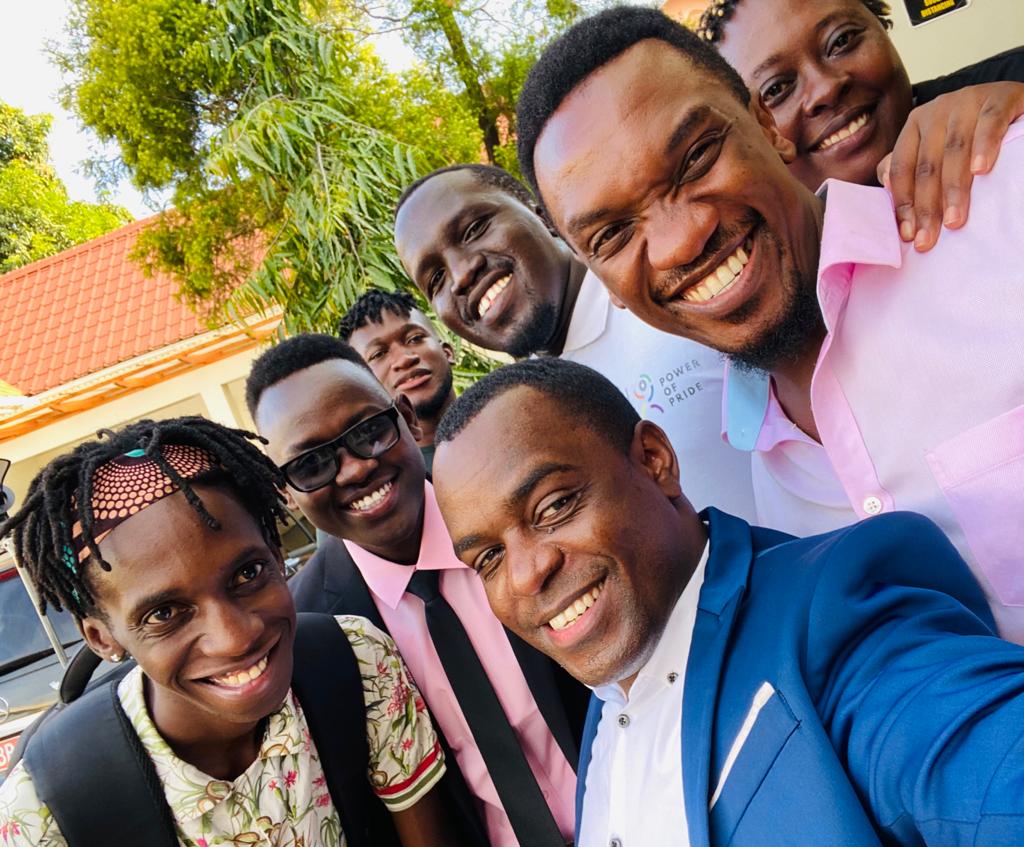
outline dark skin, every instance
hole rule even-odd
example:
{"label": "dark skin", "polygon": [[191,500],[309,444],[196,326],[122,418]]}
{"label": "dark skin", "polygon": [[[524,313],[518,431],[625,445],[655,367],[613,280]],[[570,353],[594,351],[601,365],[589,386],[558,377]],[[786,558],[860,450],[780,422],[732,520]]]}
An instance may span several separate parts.
{"label": "dark skin", "polygon": [[[400,210],[395,223],[395,247],[406,271],[426,297],[442,322],[459,336],[486,349],[517,355],[539,353],[560,354],[586,267],[575,258],[564,242],[552,235],[537,212],[499,188],[485,184],[469,171],[455,171],[434,176],[414,192]],[[550,330],[543,338],[535,337],[526,350],[516,348],[525,330],[537,326],[539,313],[545,309],[554,317]],[[479,309],[487,292],[505,276],[511,279],[482,316]]]}
{"label": "dark skin", "polygon": [[[398,443],[378,458],[362,459],[342,448],[340,468],[333,482],[313,492],[300,492],[289,486],[284,489],[287,497],[316,527],[333,536],[348,539],[389,561],[413,565],[418,559],[423,522],[425,470],[417,442],[420,432],[415,414],[407,398],[400,395],[395,402],[368,369],[341,359],[332,359],[294,373],[263,392],[253,418],[261,435],[268,439],[267,454],[280,466],[307,450],[333,440],[351,426],[395,403],[401,414],[399,422],[400,436]],[[386,496],[370,508],[359,508],[368,496],[387,488]]]}
{"label": "dark skin", "polygon": [[[429,319],[420,310],[413,310],[408,316],[398,315],[383,309],[380,322],[370,321],[352,332],[349,342],[366,361],[378,379],[393,397],[403,394],[408,397],[416,411],[421,434],[417,438],[417,444],[422,447],[434,444],[434,433],[440,418],[456,396],[451,384],[451,368],[455,360],[454,351],[450,344],[441,340]],[[436,406],[438,410],[428,415],[424,410],[425,406]],[[440,392],[445,392],[440,405],[436,399]]]}
{"label": "dark skin", "polygon": [[[291,683],[295,612],[284,578],[280,552],[268,545],[254,519],[231,493],[214,487],[196,486],[196,493],[221,524],[220,531],[207,527],[180,491],[157,502],[118,525],[99,545],[112,570],[91,569],[90,580],[100,608],[80,622],[88,647],[105,659],[130,653],[144,671],[147,708],[156,728],[178,756],[212,777],[232,781],[247,769],[258,755],[265,729],[265,719],[280,707]],[[392,816],[404,847],[439,847],[455,843],[436,793],[432,791],[415,805]],[[259,675],[246,682],[230,675],[246,669]]]}
{"label": "dark skin", "polygon": [[[562,102],[540,134],[534,160],[540,191],[557,228],[617,299],[648,324],[734,355],[755,347],[788,315],[799,291],[815,286],[823,211],[822,202],[796,180],[785,165],[796,155],[792,144],[777,131],[770,116],[756,101],[745,107],[734,92],[669,45],[653,39],[640,42],[600,68]],[[809,383],[823,335],[820,330],[801,338],[799,352],[771,367],[780,401],[795,424],[816,437],[809,397]],[[723,266],[738,269],[729,286],[713,292],[708,286]]]}
{"label": "dark skin", "polygon": [[[627,691],[656,645],[671,612],[700,559],[707,537],[705,528],[680,489],[677,460],[666,435],[651,422],[638,422],[626,451],[590,429],[562,403],[529,387],[518,387],[496,397],[453,440],[439,445],[435,460],[437,498],[459,558],[479,572],[494,613],[505,626],[565,667],[574,677],[591,686],[617,682]],[[570,605],[597,592],[596,600],[567,628],[557,616]]]}
{"label": "dark skin", "polygon": [[[1024,112],[1024,83],[1002,82],[970,86],[913,109],[911,87],[905,68],[881,23],[859,0],[825,0],[811,4],[800,0],[750,0],[738,4],[723,29],[724,37],[717,46],[773,116],[781,133],[795,145],[798,154],[791,167],[795,175],[813,191],[828,177],[870,185],[879,178],[892,189],[902,240],[913,241],[917,250],[928,250],[936,243],[942,227],[957,228],[966,223],[973,176],[991,171],[1008,125]],[[856,127],[847,138],[835,136]]]}

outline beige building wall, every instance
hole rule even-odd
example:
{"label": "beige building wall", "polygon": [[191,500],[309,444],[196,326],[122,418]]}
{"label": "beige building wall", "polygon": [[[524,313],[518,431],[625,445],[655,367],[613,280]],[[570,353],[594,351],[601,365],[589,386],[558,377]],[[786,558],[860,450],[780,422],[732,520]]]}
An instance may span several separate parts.
{"label": "beige building wall", "polygon": [[953,71],[987,57],[1024,44],[1024,0],[973,0],[966,8],[952,12],[920,26],[912,27],[903,0],[890,0],[894,25],[890,33],[913,82],[927,80]]}
{"label": "beige building wall", "polygon": [[202,415],[226,425],[252,429],[252,423],[244,406],[244,382],[252,362],[264,348],[260,347],[234,355],[88,410],[65,417],[31,432],[0,443],[0,455],[14,462],[4,482],[15,491],[16,505],[22,503],[33,476],[53,457],[92,437],[100,428],[116,428],[143,418],[160,419],[184,415]]}

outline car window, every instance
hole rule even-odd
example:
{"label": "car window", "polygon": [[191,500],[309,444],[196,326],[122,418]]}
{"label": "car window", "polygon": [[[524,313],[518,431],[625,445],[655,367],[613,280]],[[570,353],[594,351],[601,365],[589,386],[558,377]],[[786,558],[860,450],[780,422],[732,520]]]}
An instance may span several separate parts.
{"label": "car window", "polygon": [[[39,653],[50,649],[51,645],[20,579],[14,570],[0,572],[0,668],[24,657]],[[49,609],[47,616],[52,623],[60,639],[65,644],[78,641],[82,638],[70,614]]]}

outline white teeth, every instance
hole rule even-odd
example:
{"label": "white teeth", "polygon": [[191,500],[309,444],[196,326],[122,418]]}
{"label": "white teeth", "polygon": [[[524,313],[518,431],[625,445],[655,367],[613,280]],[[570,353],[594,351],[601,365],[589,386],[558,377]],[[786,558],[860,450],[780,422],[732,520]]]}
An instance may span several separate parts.
{"label": "white teeth", "polygon": [[507,286],[511,279],[511,273],[493,283],[485,293],[477,306],[478,316],[482,319],[489,310],[497,298]]}
{"label": "white teeth", "polygon": [[683,299],[689,302],[700,303],[706,302],[731,286],[749,260],[748,250],[753,246],[749,239],[742,244],[699,284],[692,286],[683,293]]}
{"label": "white teeth", "polygon": [[596,601],[603,589],[604,581],[576,600],[565,609],[549,621],[549,625],[556,630],[563,630],[573,625]]}
{"label": "white teeth", "polygon": [[869,114],[865,113],[852,121],[845,127],[839,130],[820,142],[817,149],[827,149],[840,141],[849,137],[866,124]]}
{"label": "white teeth", "polygon": [[209,678],[214,682],[221,685],[232,687],[238,687],[246,684],[256,679],[263,674],[268,664],[268,657],[265,656],[255,664],[249,668],[234,672]]}
{"label": "white teeth", "polygon": [[349,508],[354,511],[365,511],[370,509],[381,502],[392,488],[392,483],[388,482],[379,489],[349,504]]}

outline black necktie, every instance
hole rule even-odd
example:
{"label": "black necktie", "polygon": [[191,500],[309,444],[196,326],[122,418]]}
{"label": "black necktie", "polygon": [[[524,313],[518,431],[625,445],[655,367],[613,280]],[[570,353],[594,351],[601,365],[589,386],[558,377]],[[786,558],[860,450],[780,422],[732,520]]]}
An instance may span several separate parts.
{"label": "black necktie", "polygon": [[521,847],[564,847],[565,841],[558,828],[505,713],[460,621],[452,608],[439,592],[439,571],[416,570],[410,580],[406,590],[424,601],[426,621],[436,650]]}

